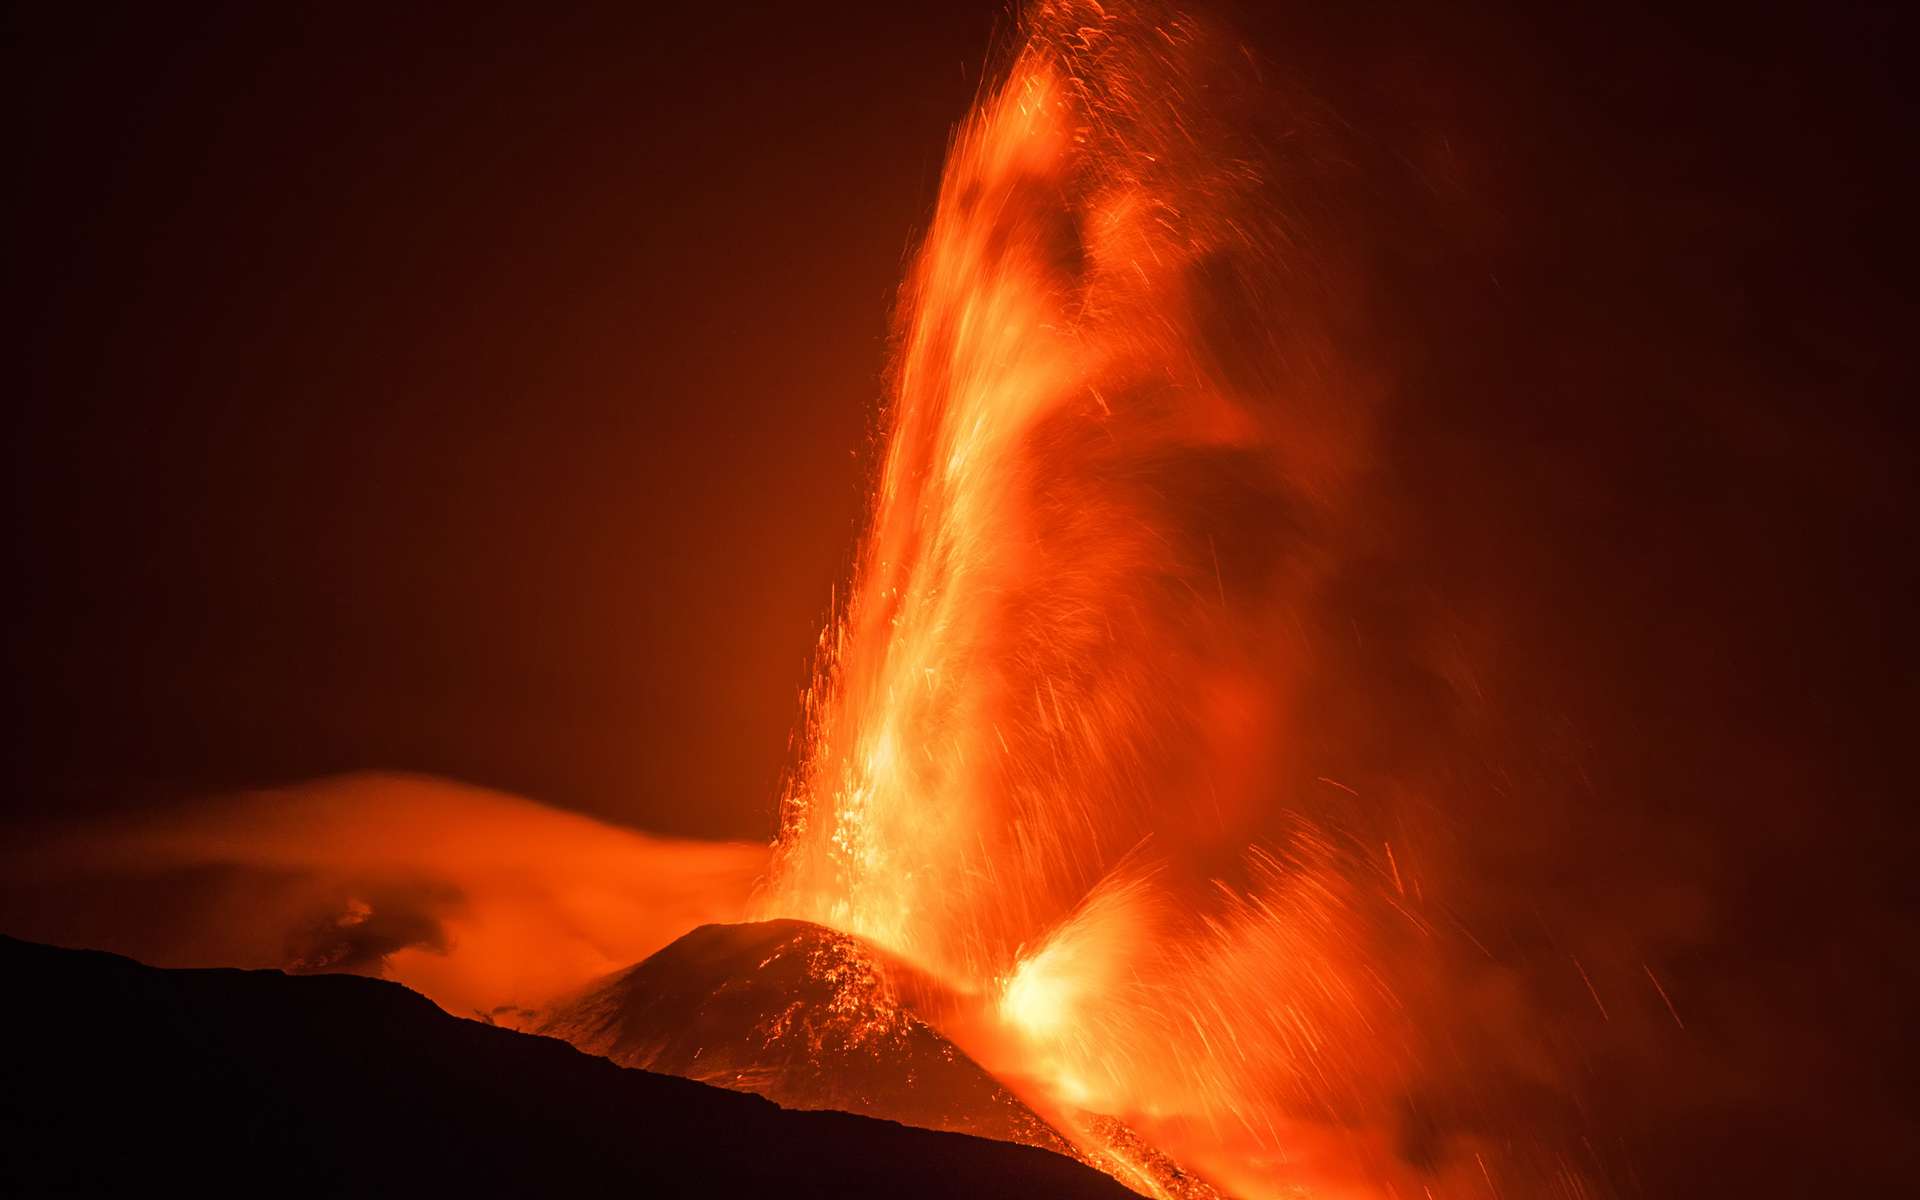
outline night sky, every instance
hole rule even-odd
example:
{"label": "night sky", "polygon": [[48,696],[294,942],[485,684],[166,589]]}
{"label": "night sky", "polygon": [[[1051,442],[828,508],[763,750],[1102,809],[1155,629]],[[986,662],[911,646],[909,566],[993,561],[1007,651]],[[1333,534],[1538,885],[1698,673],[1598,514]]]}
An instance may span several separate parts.
{"label": "night sky", "polygon": [[[355,6],[13,6],[4,20],[12,179],[4,197],[14,344],[8,379],[8,689],[14,715],[7,836],[25,840],[47,824],[366,767],[431,772],[676,835],[766,839],[816,640],[859,534],[896,287],[932,204],[944,149],[1009,18],[998,4],[770,6],[595,5],[395,11]],[[1406,629],[1409,604],[1473,632],[1504,692],[1471,737],[1500,744],[1515,791],[1460,802],[1486,835],[1479,863],[1558,911],[1702,909],[1663,950],[1735,1071],[1726,1114],[1650,1143],[1651,1178],[1698,1188],[1740,1177],[1705,1165],[1758,1138],[1811,1139],[1746,1177],[1786,1188],[1869,1177],[1913,1088],[1885,1051],[1914,978],[1911,785],[1895,768],[1919,700],[1895,630],[1910,618],[1914,458],[1903,437],[1914,307],[1900,251],[1910,217],[1914,128],[1898,99],[1892,54],[1914,31],[1897,4],[1745,10],[1378,3],[1322,13],[1245,5],[1238,20],[1260,56],[1313,93],[1351,150],[1357,212],[1376,214],[1367,326],[1393,379],[1379,467],[1399,483],[1386,585],[1355,591],[1356,626]],[[1385,751],[1442,735],[1417,704],[1382,699]],[[1623,1069],[1595,1093],[1625,1111],[1648,1076]],[[1846,1095],[1830,1116],[1808,1117],[1804,1095]],[[1554,797],[1519,806],[1530,778]]]}
{"label": "night sky", "polygon": [[9,549],[22,611],[9,628],[10,688],[25,717],[13,793],[33,808],[65,811],[381,765],[446,773],[667,831],[765,837],[815,639],[855,542],[891,302],[912,237],[928,213],[948,130],[973,94],[996,14],[859,13],[839,6],[696,18],[609,4],[555,16],[530,8],[443,17],[319,6],[104,10],[43,6],[12,17],[13,75],[27,126],[12,203],[25,378],[12,389]]}

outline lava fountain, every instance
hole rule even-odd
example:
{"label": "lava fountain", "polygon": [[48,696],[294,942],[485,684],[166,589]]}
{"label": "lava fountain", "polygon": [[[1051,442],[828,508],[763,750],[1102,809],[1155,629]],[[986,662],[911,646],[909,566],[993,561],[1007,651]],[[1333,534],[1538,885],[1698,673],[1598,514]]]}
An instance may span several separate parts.
{"label": "lava fountain", "polygon": [[1350,326],[1359,279],[1323,181],[1338,170],[1312,104],[1280,95],[1222,32],[1169,9],[1044,2],[1028,11],[1002,83],[982,98],[953,141],[932,223],[905,285],[877,486],[851,592],[826,634],[761,915],[809,919],[867,940],[977,1000],[985,1016],[952,1035],[1061,1125],[1091,1158],[1148,1191],[1178,1188],[1131,1168],[1141,1141],[1234,1190],[1268,1194],[1368,1192],[1382,1178],[1348,1137],[1336,1153],[1320,1130],[1380,1123],[1407,1053],[1395,990],[1374,964],[1387,942],[1419,940],[1422,925],[1347,787],[1301,775],[1294,716],[1318,664],[1307,616],[1358,530],[1376,391]]}
{"label": "lava fountain", "polygon": [[[592,1052],[777,1098],[1068,1149],[1149,1195],[1275,1197],[1594,1196],[1612,1172],[1585,1133],[1582,1026],[1556,1020],[1563,992],[1630,1036],[1630,1015],[1561,944],[1486,952],[1458,903],[1483,881],[1444,810],[1471,785],[1473,743],[1445,727],[1455,701],[1479,686],[1419,618],[1362,613],[1370,570],[1406,557],[1385,470],[1387,363],[1370,249],[1386,226],[1337,119],[1215,26],[1156,4],[1044,0],[1026,10],[999,77],[955,134],[930,227],[904,286],[869,522],[844,602],[824,633],[774,849],[662,841],[474,789],[375,775],[247,798],[124,828],[85,831],[8,869],[54,887],[79,873],[192,872],[206,901],[168,931],[41,926],[44,935],[181,965],[294,965],[390,974],[452,1008],[557,1034]],[[1643,1009],[1680,1021],[1649,964]]]}

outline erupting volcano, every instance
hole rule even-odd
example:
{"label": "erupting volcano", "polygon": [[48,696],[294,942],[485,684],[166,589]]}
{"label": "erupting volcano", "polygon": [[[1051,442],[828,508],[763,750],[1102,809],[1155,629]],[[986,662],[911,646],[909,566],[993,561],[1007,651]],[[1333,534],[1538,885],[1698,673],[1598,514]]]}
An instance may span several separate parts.
{"label": "erupting volcano", "polygon": [[[1427,1152],[1416,1182],[1401,1152],[1414,1047],[1398,983],[1417,974],[1427,929],[1418,864],[1396,860],[1381,810],[1316,758],[1310,709],[1341,661],[1324,651],[1325,591],[1360,550],[1376,382],[1358,313],[1363,266],[1335,200],[1344,168],[1317,104],[1274,83],[1224,29],[1160,5],[1044,0],[1025,10],[1002,70],[953,138],[931,224],[903,288],[877,477],[851,586],[823,637],[771,865],[744,914],[764,923],[704,927],[563,1001],[498,991],[481,1003],[459,954],[487,934],[442,932],[435,914],[529,877],[519,856],[495,865],[497,844],[592,836],[491,799],[474,856],[420,862],[424,883],[356,849],[399,810],[329,796],[305,819],[286,801],[216,817],[178,861],[288,863],[343,876],[316,920],[308,904],[297,967],[388,970],[509,1023],[563,1037],[589,1052],[814,1108],[835,1108],[1065,1150],[1149,1195],[1336,1196],[1443,1183],[1466,1161],[1479,1187],[1490,1155]],[[569,930],[622,927],[619,937],[574,934],[600,961],[638,935],[541,869],[516,904],[558,907]],[[690,870],[678,910],[727,910],[738,849],[715,853],[710,896]],[[426,896],[412,922],[388,915],[394,894]]]}
{"label": "erupting volcano", "polygon": [[[9,998],[15,1031],[58,1030],[9,1066],[0,1187],[115,1188],[232,1138],[231,1179],[323,1159],[314,1188],[349,1191],[393,1160],[422,1188],[661,1186],[671,1165],[702,1189],[1014,1191],[1195,1200],[1583,1200],[1821,1187],[1894,1161],[1910,1079],[1853,1051],[1896,1025],[1910,862],[1865,738],[1910,708],[1880,638],[1895,622],[1888,518],[1913,489],[1858,395],[1888,376],[1871,174],[1887,139],[1846,141],[1857,40],[1893,44],[1879,20],[1741,25],[1622,13],[1290,5],[1233,19],[1156,0],[1023,0],[981,77],[911,78],[953,47],[892,10],[719,17],[614,6],[527,25],[474,12],[472,48],[445,55],[439,18],[312,17],[313,31],[223,13],[203,59],[149,53],[131,21],[26,17],[100,59],[84,78],[44,53],[35,115],[132,73],[36,150],[77,180],[42,197],[46,361],[19,462],[32,617],[8,643],[33,712],[18,792],[37,805],[0,846],[0,952],[34,977]],[[95,1162],[96,1110],[134,1134]],[[170,325],[151,299],[221,292]]]}

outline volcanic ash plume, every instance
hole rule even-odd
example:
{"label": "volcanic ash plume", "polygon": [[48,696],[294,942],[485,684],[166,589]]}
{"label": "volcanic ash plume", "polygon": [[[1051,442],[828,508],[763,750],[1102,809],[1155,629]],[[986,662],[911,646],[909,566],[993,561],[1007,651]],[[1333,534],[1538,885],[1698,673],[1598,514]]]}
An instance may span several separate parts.
{"label": "volcanic ash plume", "polygon": [[1383,1194],[1395,1179],[1441,1189],[1452,1176],[1484,1189],[1486,1158],[1406,1152],[1406,1095],[1418,1051],[1398,984],[1418,977],[1430,932],[1417,904],[1420,885],[1376,834],[1384,818],[1345,781],[1317,776],[1300,713],[1336,665],[1323,648],[1328,586],[1369,539],[1369,438],[1381,392],[1359,319],[1364,271],[1337,200],[1347,182],[1316,106],[1263,80],[1242,49],[1203,23],[1158,7],[1045,2],[1030,10],[1009,68],[956,135],[931,226],[905,287],[881,470],[851,598],[826,635],[762,914],[809,919],[866,939],[977,1000],[991,1018],[956,1038],[1119,1177],[1154,1192],[1182,1186],[1140,1166],[1142,1144],[1245,1194]]}

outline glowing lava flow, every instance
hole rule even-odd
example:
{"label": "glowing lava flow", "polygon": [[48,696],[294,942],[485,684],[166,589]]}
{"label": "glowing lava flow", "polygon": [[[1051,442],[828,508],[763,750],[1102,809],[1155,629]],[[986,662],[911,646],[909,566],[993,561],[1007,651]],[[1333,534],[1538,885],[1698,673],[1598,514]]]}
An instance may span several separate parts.
{"label": "glowing lava flow", "polygon": [[1375,1176],[1354,1161],[1331,1161],[1308,1128],[1367,1121],[1397,1057],[1390,992],[1367,966],[1381,882],[1291,796],[1288,733],[1304,649],[1293,618],[1326,566],[1366,448],[1368,389],[1337,351],[1339,281],[1331,248],[1312,242],[1310,155],[1274,154],[1235,109],[1258,91],[1237,48],[1174,13],[1051,2],[1028,12],[1017,57],[956,136],[930,230],[904,291],[902,341],[887,414],[885,456],[850,601],[827,635],[762,915],[806,918],[866,938],[978,1000],[989,1017],[955,1040],[1050,1111],[1093,1160],[1150,1192],[1205,1186],[1141,1166],[1145,1144],[1239,1192],[1359,1194]]}

